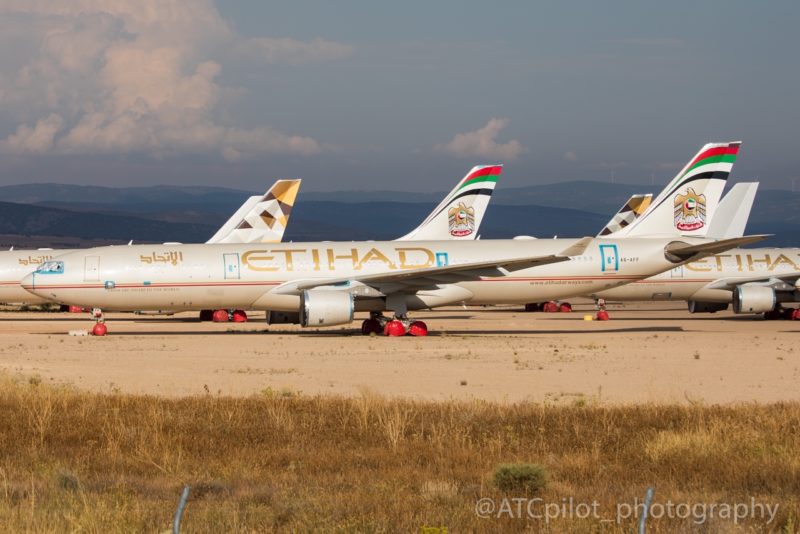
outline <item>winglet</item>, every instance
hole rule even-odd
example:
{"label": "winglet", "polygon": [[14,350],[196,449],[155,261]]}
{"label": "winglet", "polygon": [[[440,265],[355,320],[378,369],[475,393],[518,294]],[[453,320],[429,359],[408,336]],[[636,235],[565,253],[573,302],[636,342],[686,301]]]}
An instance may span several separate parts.
{"label": "winglet", "polygon": [[594,238],[586,236],[582,238],[577,241],[572,245],[559,253],[558,256],[569,257],[582,255],[590,244],[593,242]]}

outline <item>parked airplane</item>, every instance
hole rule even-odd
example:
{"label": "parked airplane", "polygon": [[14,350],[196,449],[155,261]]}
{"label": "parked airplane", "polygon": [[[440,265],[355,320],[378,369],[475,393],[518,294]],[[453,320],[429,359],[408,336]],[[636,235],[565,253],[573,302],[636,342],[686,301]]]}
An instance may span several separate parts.
{"label": "parked airplane", "polygon": [[[669,236],[682,237],[690,235],[702,237],[709,235],[716,238],[724,237],[720,228],[709,234],[709,224],[717,210],[726,181],[729,176],[742,142],[705,144],[687,163],[652,202],[651,195],[633,195],[598,234],[598,238]],[[525,304],[526,311],[548,310],[543,302]]]}
{"label": "parked airplane", "polygon": [[[296,180],[278,180],[262,195],[251,196],[245,202],[207,243],[229,242],[250,243],[260,243],[281,242],[290,213],[302,180]],[[40,304],[48,301],[23,290],[20,286],[21,279],[44,263],[72,250],[55,250],[50,248],[34,250],[12,250],[0,252],[0,302],[19,304]]]}
{"label": "parked airplane", "polygon": [[[383,329],[388,334],[425,333],[426,325],[408,320],[407,311],[459,303],[481,304],[518,303],[591,293],[652,276],[673,267],[761,239],[762,235],[716,241],[709,239],[668,235],[661,237],[642,237],[526,240],[317,243],[293,243],[270,247],[228,244],[198,245],[103,247],[70,253],[48,262],[23,280],[22,287],[51,300],[107,309],[195,309],[208,307],[275,310],[293,314],[302,326],[326,326],[351,322],[354,310],[369,310],[372,316],[361,327],[367,333]],[[680,195],[691,183],[694,193],[725,178],[731,166],[726,162],[708,162],[700,172],[685,172],[670,184],[671,192]],[[666,235],[670,233],[660,225],[652,225],[647,219],[666,220],[670,230],[673,226],[674,205],[662,202],[654,209],[650,209],[638,220]],[[380,315],[386,309],[394,313],[392,321]]]}
{"label": "parked airplane", "polygon": [[[686,300],[691,313],[724,311],[732,302],[734,313],[766,313],[768,318],[777,318],[780,314],[782,304],[800,301],[800,248],[769,248],[741,249],[737,248],[684,265],[650,278],[612,289],[592,294],[594,298],[609,300],[630,301],[665,300]],[[710,223],[711,231],[725,239],[743,235],[758,185],[757,183],[739,183],[725,196]],[[795,315],[791,317],[800,319],[800,314],[790,310]]]}

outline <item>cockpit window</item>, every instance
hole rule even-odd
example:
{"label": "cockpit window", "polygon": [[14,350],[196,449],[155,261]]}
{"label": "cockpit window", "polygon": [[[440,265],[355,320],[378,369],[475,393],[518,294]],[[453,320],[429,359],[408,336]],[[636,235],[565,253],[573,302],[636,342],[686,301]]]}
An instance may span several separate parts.
{"label": "cockpit window", "polygon": [[45,261],[35,272],[38,274],[63,274],[64,270],[64,261]]}

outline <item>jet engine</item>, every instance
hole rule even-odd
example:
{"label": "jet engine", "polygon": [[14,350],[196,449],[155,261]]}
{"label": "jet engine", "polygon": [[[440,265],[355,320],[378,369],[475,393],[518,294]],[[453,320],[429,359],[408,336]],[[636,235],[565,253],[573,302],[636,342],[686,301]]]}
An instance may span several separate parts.
{"label": "jet engine", "polygon": [[693,314],[696,313],[714,313],[718,311],[725,311],[728,307],[728,303],[708,302],[689,300],[688,303],[688,311]]}
{"label": "jet engine", "polygon": [[776,294],[773,288],[767,286],[751,285],[741,285],[736,288],[733,293],[733,309],[735,313],[758,313],[770,311],[776,308],[777,300]]}
{"label": "jet engine", "polygon": [[302,293],[300,307],[300,324],[304,327],[338,325],[352,322],[354,310],[354,300],[351,293],[344,291],[320,290],[309,290]]}

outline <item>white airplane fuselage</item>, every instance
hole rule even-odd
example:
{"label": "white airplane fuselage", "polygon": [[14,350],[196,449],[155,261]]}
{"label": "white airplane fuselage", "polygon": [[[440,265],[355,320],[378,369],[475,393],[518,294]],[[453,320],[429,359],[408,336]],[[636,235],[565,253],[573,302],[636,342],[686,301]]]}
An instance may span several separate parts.
{"label": "white airplane fuselage", "polygon": [[706,302],[729,303],[733,299],[732,290],[708,288],[710,284],[721,279],[732,280],[739,278],[746,280],[758,276],[768,277],[787,273],[800,271],[800,248],[754,248],[752,249],[735,249],[680,266],[652,277],[619,287],[592,293],[593,297],[609,300],[635,301],[658,300],[692,300]]}
{"label": "white airplane fuselage", "polygon": [[39,304],[49,301],[25,290],[21,287],[20,282],[24,277],[34,271],[40,265],[56,256],[69,252],[68,250],[22,250],[18,251],[0,251],[0,303],[13,304]]}
{"label": "white airplane fuselage", "polygon": [[[503,260],[557,255],[579,241],[571,239],[509,240],[388,242],[338,242],[254,244],[144,245],[94,248],[71,252],[58,257],[61,272],[30,274],[22,282],[24,288],[52,301],[112,310],[148,309],[181,310],[212,308],[287,311],[298,311],[300,295],[280,293],[282,284],[304,280],[336,279],[490,260],[501,264]],[[462,281],[445,274],[437,288],[426,282],[409,303],[409,310],[464,302],[472,304],[520,303],[594,293],[651,276],[675,266],[664,255],[665,246],[676,239],[658,238],[626,238],[622,239],[595,239],[579,254],[564,262],[511,271],[499,276],[481,275]],[[366,296],[355,301],[357,309],[383,310],[383,301]],[[327,288],[352,290],[358,297],[360,291],[345,283]],[[403,285],[397,291],[410,294],[416,292]],[[680,241],[693,244],[705,241],[689,238]]]}

